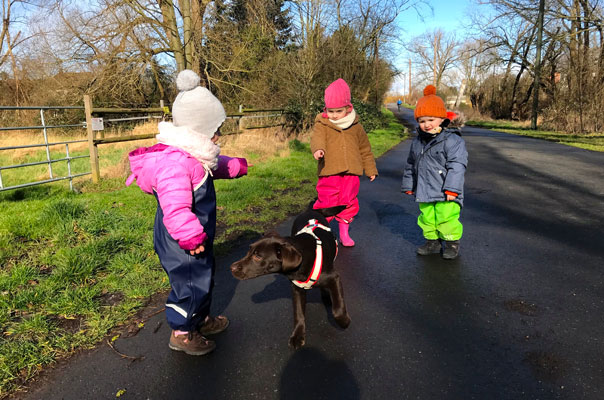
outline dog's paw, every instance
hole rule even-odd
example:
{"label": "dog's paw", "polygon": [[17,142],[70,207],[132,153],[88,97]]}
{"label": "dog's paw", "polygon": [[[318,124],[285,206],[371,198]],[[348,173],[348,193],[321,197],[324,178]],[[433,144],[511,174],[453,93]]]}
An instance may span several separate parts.
{"label": "dog's paw", "polygon": [[334,318],[338,325],[343,329],[345,329],[350,325],[351,319],[348,314],[344,314],[339,316],[334,316]]}
{"label": "dog's paw", "polygon": [[289,346],[295,349],[299,349],[301,347],[305,344],[305,336],[303,335],[299,335],[293,334],[289,339]]}

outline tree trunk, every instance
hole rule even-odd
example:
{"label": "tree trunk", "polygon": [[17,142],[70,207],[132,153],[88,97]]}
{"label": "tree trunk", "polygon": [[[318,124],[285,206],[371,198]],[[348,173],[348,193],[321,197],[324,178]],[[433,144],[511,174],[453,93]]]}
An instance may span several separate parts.
{"label": "tree trunk", "polygon": [[599,33],[600,43],[600,52],[598,62],[598,82],[600,86],[604,85],[604,31],[602,22],[597,23],[597,29]]}
{"label": "tree trunk", "polygon": [[517,91],[521,77],[523,73],[526,68],[525,64],[523,62],[517,75],[516,76],[512,92],[511,97],[509,112],[510,118],[513,119],[517,118]]}
{"label": "tree trunk", "polygon": [[540,0],[539,7],[539,14],[537,24],[537,32],[536,57],[534,71],[534,88],[532,109],[531,128],[536,131],[537,128],[537,123],[539,100],[539,92],[541,68],[541,52],[543,33],[544,12],[545,0]]}
{"label": "tree trunk", "polygon": [[460,86],[457,97],[454,105],[456,108],[459,107],[462,98],[463,98],[466,86],[466,81],[467,80],[463,79]]}
{"label": "tree trunk", "polygon": [[184,49],[179,34],[175,14],[173,1],[169,0],[158,0],[159,5],[163,16],[163,28],[165,32],[174,53],[178,71],[184,70],[187,66]]}
{"label": "tree trunk", "polygon": [[178,0],[179,6],[183,21],[183,36],[184,44],[185,64],[186,68],[191,68],[194,48],[194,40],[192,32],[192,25],[191,4],[190,0]]}
{"label": "tree trunk", "polygon": [[517,111],[518,107],[517,102],[517,92],[521,77],[528,65],[528,55],[537,30],[536,27],[533,27],[530,34],[526,39],[523,44],[524,50],[521,56],[522,57],[521,62],[520,69],[515,79],[510,101],[510,105],[508,111],[509,117],[513,119],[517,117]]}
{"label": "tree trunk", "polygon": [[6,35],[7,47],[7,53],[10,57],[13,74],[13,77],[15,85],[15,105],[18,106],[20,105],[20,86],[19,73],[17,64],[16,59],[13,52],[13,42],[11,42],[11,38],[10,31],[7,31]]}

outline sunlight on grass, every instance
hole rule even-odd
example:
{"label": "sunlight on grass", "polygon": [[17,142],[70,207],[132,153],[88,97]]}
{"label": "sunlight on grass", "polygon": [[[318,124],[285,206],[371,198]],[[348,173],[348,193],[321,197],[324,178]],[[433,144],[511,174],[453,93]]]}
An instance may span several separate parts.
{"label": "sunlight on grass", "polygon": [[528,129],[527,123],[521,123],[513,121],[467,121],[466,125],[484,128],[512,134],[525,136],[554,142],[566,145],[594,151],[604,152],[604,134],[585,134],[581,135],[562,132],[535,130]]}

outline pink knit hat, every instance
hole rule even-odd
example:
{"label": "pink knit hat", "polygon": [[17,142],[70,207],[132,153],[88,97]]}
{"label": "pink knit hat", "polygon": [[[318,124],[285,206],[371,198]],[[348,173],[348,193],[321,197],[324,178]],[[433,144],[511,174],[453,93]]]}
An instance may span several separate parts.
{"label": "pink knit hat", "polygon": [[326,88],[324,98],[325,104],[325,108],[339,108],[343,107],[352,106],[350,89],[347,83],[342,79],[340,78],[333,82]]}

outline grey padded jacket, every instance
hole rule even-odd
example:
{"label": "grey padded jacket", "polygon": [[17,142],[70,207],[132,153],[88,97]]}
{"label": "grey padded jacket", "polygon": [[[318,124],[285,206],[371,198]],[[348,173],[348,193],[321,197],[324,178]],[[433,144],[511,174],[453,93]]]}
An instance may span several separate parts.
{"label": "grey padded jacket", "polygon": [[427,143],[423,143],[420,137],[418,127],[418,134],[413,140],[403,175],[401,192],[413,191],[417,202],[429,202],[446,201],[445,191],[450,191],[458,194],[455,201],[463,207],[464,191],[463,193],[465,171],[468,163],[468,154],[459,130],[455,129],[445,129],[433,139]]}

